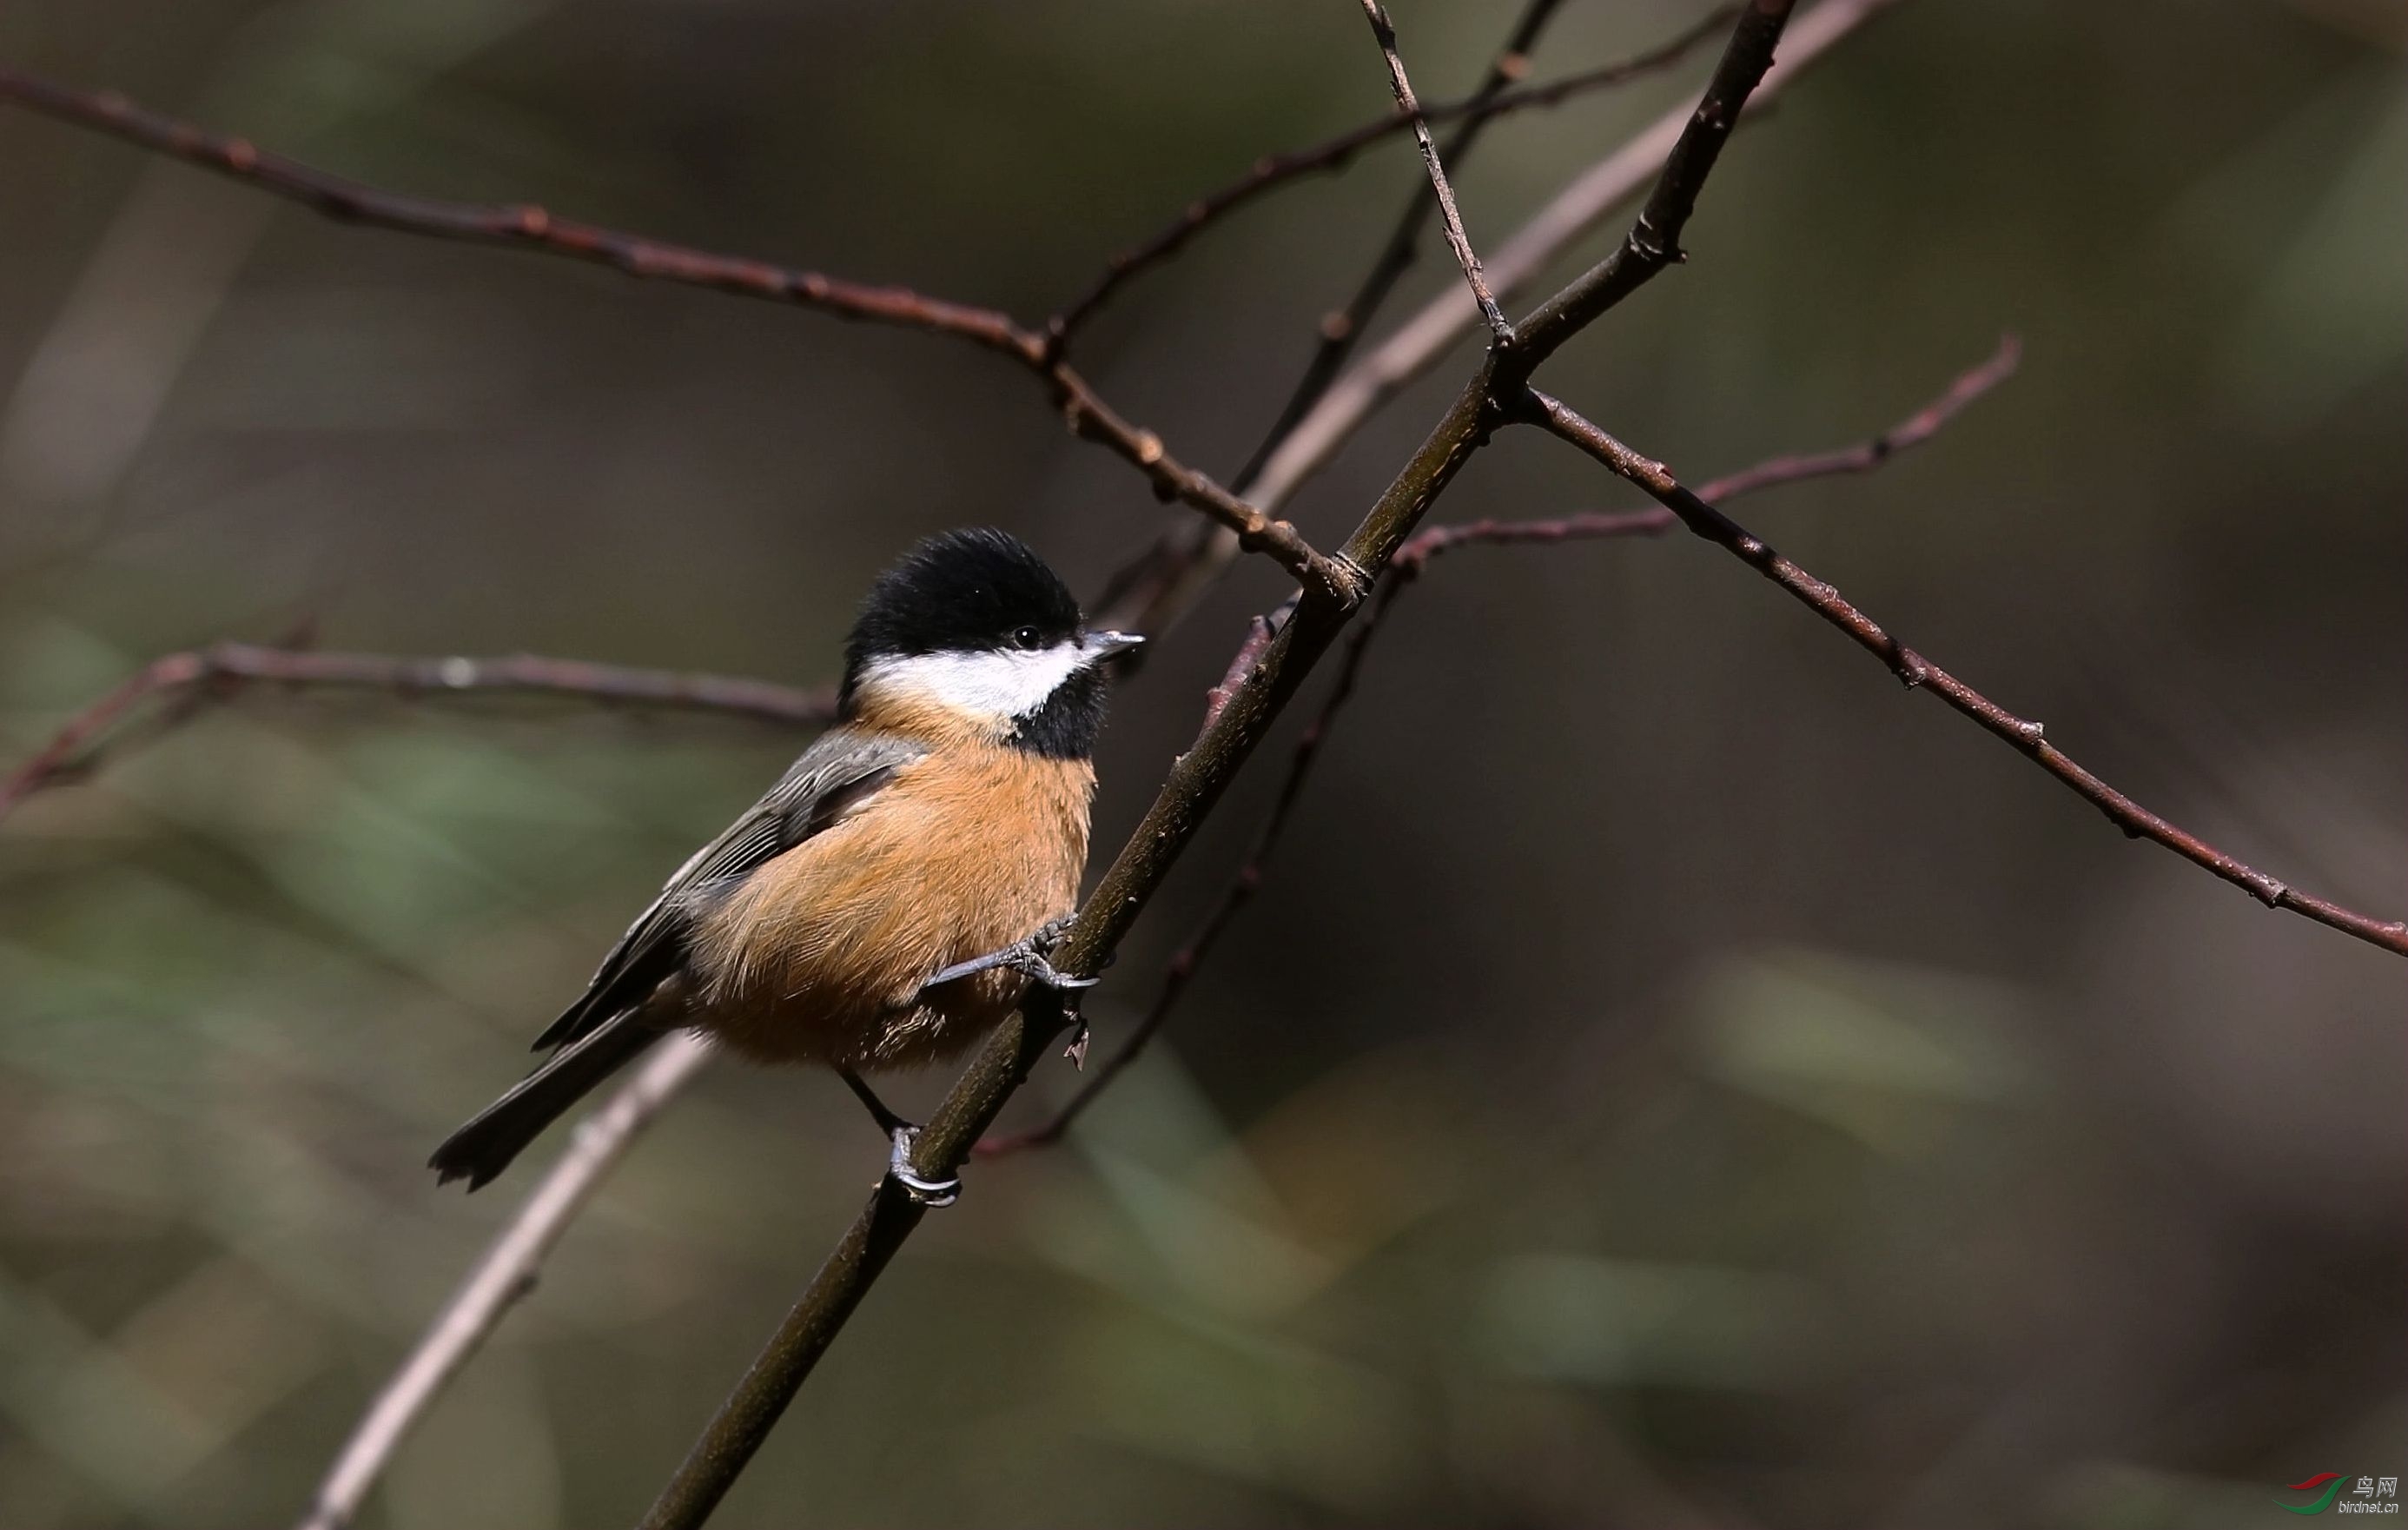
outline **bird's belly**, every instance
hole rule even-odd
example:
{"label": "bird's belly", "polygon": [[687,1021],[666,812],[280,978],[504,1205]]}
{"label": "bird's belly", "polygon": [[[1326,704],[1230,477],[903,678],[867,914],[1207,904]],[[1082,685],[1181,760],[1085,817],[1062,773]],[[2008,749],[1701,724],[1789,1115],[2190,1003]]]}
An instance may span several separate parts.
{"label": "bird's belly", "polygon": [[931,1063],[958,1055],[1008,1016],[1020,1000],[1026,979],[1010,969],[990,970],[923,993],[926,977],[943,967],[1005,947],[1073,910],[1086,847],[1088,772],[1008,758],[906,773],[858,814],[768,862],[698,920],[689,961],[700,982],[688,1019],[754,1060],[867,1069]]}

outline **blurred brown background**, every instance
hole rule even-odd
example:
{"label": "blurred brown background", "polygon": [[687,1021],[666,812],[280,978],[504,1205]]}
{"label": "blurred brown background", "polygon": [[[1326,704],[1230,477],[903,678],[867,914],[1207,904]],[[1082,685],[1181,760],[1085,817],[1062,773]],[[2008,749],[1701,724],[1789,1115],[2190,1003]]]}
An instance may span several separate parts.
{"label": "blurred brown background", "polygon": [[[1456,555],[1398,609],[1268,886],[1160,1046],[1063,1149],[984,1167],[891,1271],[721,1517],[734,1526],[1020,1524],[2267,1525],[2277,1482],[2405,1468],[2401,965],[2123,838],[2007,749],[1921,699],[1723,555],[1685,540]],[[2401,7],[2375,0],[1911,0],[1740,134],[1689,232],[1694,256],[1558,359],[1548,385],[1693,479],[1886,426],[2015,330],[2023,373],[1917,455],[1749,506],[1749,523],[2151,806],[2312,891],[2401,914],[2408,136]],[[820,681],[867,576],[917,534],[987,520],[1025,533],[1087,589],[1177,513],[1052,419],[1025,376],[957,345],[517,255],[349,230],[83,133],[0,112],[0,736],[10,760],[156,652],[309,622],[330,647],[541,653]],[[260,1526],[292,1517],[365,1400],[533,1176],[465,1200],[419,1167],[435,1139],[522,1067],[523,1046],[662,876],[777,772],[800,740],[756,724],[553,706],[256,695],[28,804],[0,829],[0,1525]],[[618,0],[22,0],[0,10],[0,58],[138,97],[382,184],[509,200],[1040,314],[1197,190],[1383,108],[1383,77],[1352,3],[896,5]],[[853,1213],[884,1151],[832,1081],[720,1070],[663,1120],[394,1467],[371,1525],[533,1530],[631,1520]],[[1113,312],[1087,355],[1104,392],[1204,469],[1233,470],[1420,172],[1396,144],[1233,221]],[[1121,696],[1102,758],[1101,846],[1132,825],[1277,570],[1246,564]],[[1567,174],[1697,86],[1703,57],[1665,79],[1498,125],[1460,180],[1474,238],[1500,238]],[[1111,1046],[1238,858],[1285,751],[1278,742],[1215,820],[1089,1008]],[[1440,516],[1526,516],[1628,501],[1570,450],[1520,435],[1478,458]],[[1363,434],[1292,511],[1319,541],[1349,527],[1459,381],[1469,348]],[[1519,2],[1404,0],[1397,18],[1426,95],[1470,84]],[[1687,5],[1568,5],[1537,76],[1627,52],[1686,23]],[[1453,279],[1434,240],[1407,300]]]}

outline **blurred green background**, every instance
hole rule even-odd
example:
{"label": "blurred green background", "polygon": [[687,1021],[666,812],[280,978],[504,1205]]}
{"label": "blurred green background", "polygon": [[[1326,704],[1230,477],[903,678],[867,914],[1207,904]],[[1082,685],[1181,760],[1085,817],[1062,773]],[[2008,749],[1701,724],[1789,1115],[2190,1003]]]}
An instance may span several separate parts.
{"label": "blurred green background", "polygon": [[[2401,965],[2138,844],[1714,551],[1682,540],[1458,554],[1398,609],[1268,886],[1160,1045],[1061,1149],[985,1166],[888,1274],[720,1517],[726,1526],[1362,1523],[2186,1526],[2276,1523],[2275,1483],[2408,1467]],[[2405,910],[2408,148],[2401,7],[2386,0],[1910,0],[1738,137],[1689,233],[1694,255],[1553,364],[1550,387],[1694,479],[1886,426],[2014,330],[2024,370],[1929,447],[1878,474],[1768,496],[1746,520],[2143,801],[2301,887],[2389,917]],[[822,682],[865,581],[915,535],[971,521],[1017,528],[1088,589],[1171,520],[1125,467],[1066,437],[1025,375],[957,345],[527,257],[349,230],[85,133],[0,112],[0,735],[10,762],[151,655],[228,635],[408,653],[526,651]],[[767,726],[561,705],[259,694],[215,709],[0,824],[0,1525],[263,1526],[293,1517],[363,1404],[534,1176],[466,1200],[420,1168],[434,1140],[522,1068],[524,1046],[665,873],[753,796],[802,741]],[[383,184],[509,200],[1040,314],[1199,189],[1383,108],[1383,73],[1350,0],[899,6],[746,0],[22,0],[0,9],[0,59],[143,99]],[[365,1523],[404,1530],[602,1525],[632,1520],[854,1210],[884,1151],[831,1080],[721,1067],[644,1141],[394,1468]],[[1207,470],[1234,470],[1420,172],[1397,142],[1233,221],[1111,313],[1086,355],[1105,394]],[[1121,695],[1100,762],[1099,847],[1132,826],[1277,570],[1245,564]],[[1459,180],[1475,239],[1499,239],[1564,177],[1698,85],[1702,57],[1665,79],[1498,125]],[[1265,811],[1294,718],[1192,853],[1088,1008],[1112,1046]],[[1535,516],[1628,501],[1570,450],[1518,434],[1476,459],[1439,515]],[[1365,431],[1292,512],[1335,542],[1454,391],[1469,348]],[[1469,85],[1519,0],[1400,0],[1396,18],[1425,95]],[[1575,0],[1541,51],[1540,78],[1656,41],[1696,8]],[[1434,245],[1406,300],[1454,280]],[[1016,1116],[1075,1086],[1051,1068]]]}

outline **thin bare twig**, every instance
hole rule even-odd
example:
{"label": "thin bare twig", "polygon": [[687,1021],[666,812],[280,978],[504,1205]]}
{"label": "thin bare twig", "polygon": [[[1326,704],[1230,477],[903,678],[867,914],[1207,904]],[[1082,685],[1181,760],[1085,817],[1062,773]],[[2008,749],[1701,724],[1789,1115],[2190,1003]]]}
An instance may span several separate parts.
{"label": "thin bare twig", "polygon": [[1698,492],[1707,498],[1719,501],[1768,487],[1824,477],[1869,472],[1881,467],[1894,455],[1928,441],[1966,408],[2014,373],[2021,360],[2021,342],[2014,334],[2004,334],[1992,356],[1957,377],[1942,394],[1920,411],[1883,433],[1852,446],[1824,453],[1776,456],[1746,470],[1713,481]]}
{"label": "thin bare twig", "polygon": [[[1350,641],[1339,680],[1300,738],[1273,808],[1237,872],[1197,931],[1170,959],[1153,1003],[1119,1046],[1050,1119],[1036,1128],[981,1140],[975,1153],[983,1159],[1057,1143],[1084,1111],[1132,1064],[1164,1026],[1228,926],[1256,893],[1315,758],[1340,710],[1351,697],[1369,645],[1403,590],[1439,556],[1466,546],[1550,544],[1658,534],[1680,522],[1668,509],[1656,508],[1522,521],[1484,520],[1423,527],[1400,546]],[[2020,355],[2019,343],[2007,335],[1992,356],[1956,377],[1937,398],[1898,425],[1851,446],[1820,453],[1779,455],[1715,481],[1699,492],[1710,499],[1727,499],[1819,477],[1870,471],[1938,433],[1963,410],[2011,376]],[[1208,722],[1259,657],[1270,635],[1270,626],[1258,617],[1227,678],[1211,692]]]}
{"label": "thin bare twig", "polygon": [[1304,585],[1347,605],[1358,600],[1369,585],[1363,574],[1342,557],[1324,555],[1312,547],[1290,522],[1274,517],[1169,455],[1158,437],[1120,418],[1067,363],[1052,362],[1047,369],[1058,406],[1074,434],[1102,443],[1140,468],[1148,477],[1159,500],[1175,499],[1199,511],[1231,537],[1238,549],[1267,555]]}
{"label": "thin bare twig", "polygon": [[[1282,410],[1233,480],[1234,493],[1249,495],[1266,463],[1334,378],[1354,343],[1416,256],[1418,239],[1435,199],[1418,190],[1407,198],[1396,225],[1344,310],[1323,318],[1320,342]],[[1223,534],[1208,527],[1184,526],[1165,530],[1146,550],[1113,572],[1096,602],[1103,625],[1157,632],[1177,617],[1220,570]],[[1459,163],[1477,141],[1493,115],[1483,109],[1526,72],[1529,54],[1559,0],[1530,0],[1473,94],[1463,104],[1469,113],[1444,151],[1448,163]],[[1675,59],[1713,27],[1710,21],[1652,54],[1589,73],[1597,83],[1627,79]],[[1226,207],[1209,197],[1189,207],[1189,224],[1174,225],[1140,253],[1151,259],[1164,258]],[[1127,271],[1116,265],[1073,310],[1075,314],[1100,301]],[[1402,128],[1410,119],[1400,116],[1385,120],[1388,127]],[[1067,337],[1069,328],[1057,323],[1055,334]]]}
{"label": "thin bare twig", "polygon": [[[1249,490],[1256,503],[1281,506],[1352,437],[1364,419],[1433,366],[1479,314],[1467,291],[1449,286],[1339,378],[1266,466],[1261,480]],[[1484,271],[1494,290],[1510,295],[1539,276],[1574,239],[1666,170],[1697,115],[1694,106],[1671,110],[1571,181],[1512,237],[1485,253]],[[1783,34],[1780,59],[1746,101],[1743,110],[1758,109],[1838,43],[1891,7],[1897,0],[1821,0]],[[1520,352],[1529,354],[1526,333]]]}
{"label": "thin bare twig", "polygon": [[1729,552],[1813,611],[1883,662],[1907,687],[1928,692],[2010,745],[2094,806],[2128,837],[2148,839],[2248,892],[2271,908],[2288,910],[2396,954],[2408,956],[2408,921],[2380,920],[2304,893],[2209,844],[2117,791],[2045,739],[2043,725],[2013,713],[1912,649],[1821,580],[1811,575],[1679,482],[1664,465],[1634,451],[1558,400],[1534,388],[1526,392],[1521,417],[1564,440],[1648,493],[1696,534]]}
{"label": "thin bare twig", "polygon": [[[1853,445],[1820,453],[1780,455],[1710,483],[1697,491],[1701,498],[1718,502],[1770,488],[1824,477],[1865,473],[1879,469],[1897,455],[1926,442],[1967,407],[2011,376],[2020,362],[2021,345],[2014,335],[2005,335],[1992,356],[1958,376],[1938,398],[1889,429]],[[1585,512],[1551,519],[1478,521],[1424,527],[1399,551],[1395,567],[1415,566],[1458,546],[1526,544],[1660,535],[1682,523],[1673,512],[1660,505],[1638,510]]]}
{"label": "thin bare twig", "polygon": [[0,817],[43,787],[87,774],[99,763],[108,735],[145,702],[214,698],[254,684],[384,689],[413,696],[507,693],[572,697],[617,704],[723,713],[797,725],[822,726],[833,719],[836,700],[828,688],[804,690],[745,678],[636,668],[525,655],[493,657],[398,656],[301,650],[228,642],[161,657],[74,715],[20,767],[0,780]]}
{"label": "thin bare twig", "polygon": [[559,217],[533,204],[485,205],[426,198],[384,191],[139,107],[117,92],[85,92],[0,67],[0,99],[111,136],[291,200],[333,220],[437,238],[497,244],[613,267],[634,277],[666,281],[956,338],[1010,358],[1039,379],[1073,433],[1111,451],[1144,472],[1159,498],[1178,501],[1214,521],[1244,550],[1267,555],[1301,582],[1345,600],[1360,597],[1356,572],[1315,551],[1287,521],[1274,519],[1170,455],[1158,435],[1121,418],[1077,371],[1054,354],[1052,338],[1021,325],[1008,313],[926,296],[901,286],[866,284],[777,264],[696,249]]}
{"label": "thin bare twig", "polygon": [[601,1106],[579,1122],[568,1148],[512,1217],[383,1388],[352,1433],[301,1522],[298,1530],[342,1530],[353,1522],[379,1476],[435,1397],[495,1328],[508,1310],[536,1288],[540,1264],[610,1168],[665,1104],[689,1083],[714,1054],[710,1045],[689,1032],[663,1041],[638,1072]]}
{"label": "thin bare twig", "polygon": [[1485,281],[1480,259],[1469,240],[1440,152],[1418,105],[1400,55],[1394,25],[1379,0],[1361,0],[1366,16],[1383,58],[1398,110],[1408,117],[1440,214],[1446,239],[1498,346],[1511,346],[1515,334]]}
{"label": "thin bare twig", "polygon": [[[1450,283],[1383,342],[1340,373],[1267,456],[1257,478],[1240,478],[1248,500],[1272,512],[1288,503],[1378,410],[1438,362],[1480,314],[1466,287]],[[1509,295],[1533,281],[1570,246],[1658,175],[1693,122],[1694,107],[1670,110],[1573,179],[1515,234],[1486,253],[1483,266],[1493,291]],[[1157,633],[1182,613],[1219,575],[1238,551],[1237,542],[1207,527],[1168,532],[1116,587],[1106,605],[1114,624]],[[1779,58],[1742,109],[1748,112],[1768,102],[1842,41],[1899,0],[1821,0],[1785,30]]]}
{"label": "thin bare twig", "polygon": [[447,239],[511,245],[566,258],[609,266],[634,277],[703,286],[738,295],[817,308],[839,316],[946,334],[1025,360],[1030,339],[1007,313],[930,296],[901,286],[860,283],[812,271],[696,249],[564,218],[536,204],[481,205],[395,194],[331,173],[258,147],[244,137],[216,134],[142,107],[116,91],[87,92],[0,67],[0,98],[232,178],[342,222]]}
{"label": "thin bare twig", "polygon": [[[1345,306],[1324,316],[1311,359],[1265,436],[1234,481],[1249,492],[1269,458],[1327,389],[1404,274],[1412,267],[1434,198],[1416,192],[1404,204],[1387,239]],[[1528,91],[1507,90],[1526,71],[1528,53],[1554,7],[1544,0],[1534,0],[1491,63],[1470,103],[1493,102],[1500,111],[1508,103],[1552,95],[1574,81],[1618,82],[1666,67],[1705,38],[1719,34],[1733,13],[1729,6],[1716,7],[1670,42],[1623,63]],[[1442,161],[1459,169],[1498,110],[1474,110],[1440,150]]]}
{"label": "thin bare twig", "polygon": [[[1114,253],[1088,287],[1056,312],[1046,325],[1058,345],[1067,346],[1131,280],[1169,259],[1210,225],[1263,195],[1308,175],[1344,168],[1365,147],[1408,131],[1412,119],[1394,112],[1307,148],[1263,155],[1241,177],[1187,203],[1174,219],[1140,243]],[[1527,52],[1547,15],[1561,0],[1535,0],[1482,85],[1464,99],[1425,107],[1421,120],[1433,124],[1461,121],[1466,126],[1447,151],[1450,162],[1458,161],[1482,124],[1523,109],[1553,107],[1581,94],[1617,85],[1669,67],[1707,36],[1718,35],[1733,12],[1728,5],[1716,7],[1672,39],[1637,54],[1521,90],[1507,89],[1526,75]]]}

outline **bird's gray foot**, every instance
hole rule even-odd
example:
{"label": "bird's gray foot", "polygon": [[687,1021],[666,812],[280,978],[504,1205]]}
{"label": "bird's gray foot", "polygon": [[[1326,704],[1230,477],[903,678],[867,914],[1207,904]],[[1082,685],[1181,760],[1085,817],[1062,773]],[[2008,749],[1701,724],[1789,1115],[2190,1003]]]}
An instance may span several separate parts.
{"label": "bird's gray foot", "polygon": [[961,1183],[958,1176],[933,1181],[917,1174],[913,1168],[910,1156],[921,1128],[908,1123],[900,1123],[891,1133],[892,1148],[886,1175],[915,1201],[932,1209],[949,1206],[958,1200]]}
{"label": "bird's gray foot", "polygon": [[961,1184],[957,1176],[936,1182],[920,1176],[913,1169],[910,1156],[922,1129],[888,1107],[859,1075],[850,1068],[838,1068],[838,1074],[867,1109],[892,1144],[887,1173],[911,1198],[929,1208],[950,1205],[958,1199]]}
{"label": "bird's gray foot", "polygon": [[1051,921],[1031,935],[1002,949],[953,964],[934,974],[923,988],[931,988],[996,967],[1009,967],[1057,990],[1071,990],[1094,986],[1099,979],[1069,975],[1054,968],[1047,957],[1071,921],[1068,917]]}

